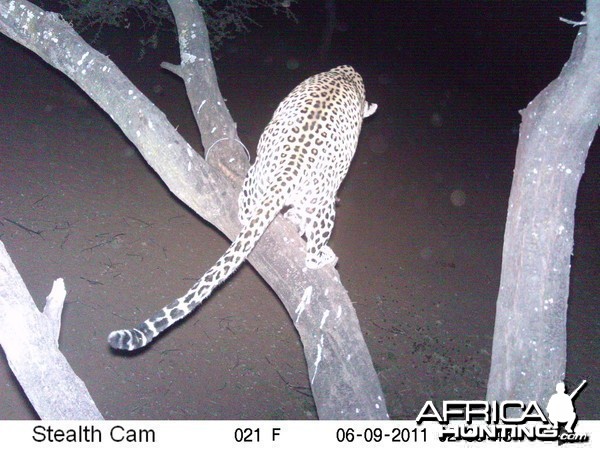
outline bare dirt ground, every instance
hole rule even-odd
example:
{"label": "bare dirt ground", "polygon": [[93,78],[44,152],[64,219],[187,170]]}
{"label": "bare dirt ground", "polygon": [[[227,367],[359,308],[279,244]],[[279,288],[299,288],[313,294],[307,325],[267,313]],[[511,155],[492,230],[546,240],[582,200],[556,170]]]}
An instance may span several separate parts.
{"label": "bare dirt ground", "polygon": [[[105,114],[83,95],[71,82],[30,53],[0,36],[1,73],[0,120],[0,236],[36,302],[41,306],[55,278],[64,277],[68,292],[60,347],[107,419],[316,419],[300,342],[283,307],[250,266],[246,264],[189,319],[157,341],[149,350],[130,358],[110,351],[105,339],[109,331],[134,324],[182,293],[227,249],[228,241],[174,198]],[[413,419],[426,400],[484,399],[489,368],[495,306],[499,282],[503,233],[519,123],[516,105],[523,108],[533,95],[499,106],[483,96],[436,84],[414,67],[341,54],[322,65],[299,58],[301,68],[289,70],[289,49],[272,45],[263,31],[228,45],[217,63],[220,85],[243,139],[252,152],[275,106],[300,80],[345,61],[354,64],[366,80],[368,98],[379,104],[379,113],[365,123],[354,164],[339,194],[341,200],[331,245],[339,257],[338,269],[355,306],[393,418]],[[571,387],[586,377],[591,382],[575,403],[581,419],[600,419],[598,371],[599,223],[600,149],[596,141],[592,147],[578,198],[569,316],[569,355],[566,381]],[[168,116],[195,148],[201,149],[181,82],[158,68],[160,60],[178,61],[174,48],[151,54],[137,64],[131,49],[106,46],[113,60]],[[31,419],[36,417],[2,355],[0,359],[0,419]]]}

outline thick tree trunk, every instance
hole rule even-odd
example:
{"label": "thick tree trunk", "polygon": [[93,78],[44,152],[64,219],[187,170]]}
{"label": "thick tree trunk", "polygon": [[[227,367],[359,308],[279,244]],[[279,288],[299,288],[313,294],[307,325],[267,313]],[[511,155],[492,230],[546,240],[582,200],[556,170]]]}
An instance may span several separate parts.
{"label": "thick tree trunk", "polygon": [[[66,74],[106,111],[175,195],[206,220],[214,225],[230,238],[234,238],[239,230],[237,215],[237,189],[229,180],[238,181],[236,174],[246,165],[234,134],[235,124],[229,122],[224,103],[214,89],[217,85],[209,54],[209,45],[203,19],[195,2],[170,1],[180,29],[180,40],[186,40],[186,45],[181,48],[183,65],[168,68],[183,75],[188,91],[199,97],[192,100],[194,113],[201,116],[210,113],[198,121],[204,144],[216,152],[229,145],[227,158],[215,157],[216,165],[223,173],[207,164],[184,140],[155,106],[131,84],[108,58],[92,49],[56,14],[47,13],[24,0],[0,0],[0,31],[33,51],[54,67]],[[304,269],[304,242],[288,222],[278,217],[269,228],[248,259],[282,300],[302,340],[317,411],[321,419],[384,419],[388,417],[382,390],[361,332],[354,308],[336,270],[331,267],[316,271]],[[233,157],[233,166],[226,167]]]}
{"label": "thick tree trunk", "polygon": [[62,420],[103,419],[83,382],[74,372],[65,358],[59,350],[58,340],[63,302],[66,294],[62,280],[57,280],[49,296],[43,314],[39,311],[4,246],[0,240],[0,345],[3,349],[10,367],[40,418],[47,420]]}
{"label": "thick tree trunk", "polygon": [[573,246],[574,216],[577,190],[589,148],[599,124],[600,88],[600,0],[588,1],[587,26],[580,29],[569,60],[558,77],[533,100],[523,112],[504,241],[501,282],[498,297],[491,367],[487,396],[488,400],[507,400],[536,401],[545,407],[558,382],[564,379],[566,360],[566,318],[569,284],[570,262]]}

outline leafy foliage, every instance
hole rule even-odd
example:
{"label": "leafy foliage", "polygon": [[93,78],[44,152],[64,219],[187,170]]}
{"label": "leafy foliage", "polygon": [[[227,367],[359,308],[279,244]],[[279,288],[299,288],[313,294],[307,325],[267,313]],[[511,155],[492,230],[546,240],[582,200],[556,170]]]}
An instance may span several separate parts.
{"label": "leafy foliage", "polygon": [[[129,28],[133,23],[140,24],[143,29],[148,30],[146,37],[139,40],[143,47],[150,46],[155,48],[158,43],[158,31],[174,30],[174,19],[166,0],[58,0],[60,11],[64,18],[72,23],[79,33],[94,30],[94,39],[98,38],[103,29],[108,26],[123,28]],[[267,8],[272,10],[274,14],[281,13],[294,20],[295,18],[289,7],[295,0],[197,0],[205,13],[205,19],[209,32],[213,49],[217,49],[224,40],[233,38],[238,34],[248,32],[251,25],[258,25],[251,17],[251,12],[259,8]]]}

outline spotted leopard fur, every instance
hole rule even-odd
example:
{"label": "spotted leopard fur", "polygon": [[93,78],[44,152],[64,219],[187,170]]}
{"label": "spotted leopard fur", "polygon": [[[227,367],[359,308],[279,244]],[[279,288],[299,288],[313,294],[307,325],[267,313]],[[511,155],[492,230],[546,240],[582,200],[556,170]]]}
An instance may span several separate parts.
{"label": "spotted leopard fur", "polygon": [[241,265],[277,214],[289,207],[284,216],[295,224],[299,231],[306,239],[306,267],[315,269],[337,261],[335,254],[327,245],[334,223],[336,193],[347,172],[355,151],[363,119],[374,112],[378,105],[366,103],[362,77],[350,66],[340,66],[313,76],[300,84],[281,102],[259,140],[257,159],[247,174],[239,200],[239,217],[242,228],[235,240],[223,255],[184,296],[174,301],[133,329],[113,331],[107,340],[114,349],[134,350],[146,345],[164,330],[190,313]]}

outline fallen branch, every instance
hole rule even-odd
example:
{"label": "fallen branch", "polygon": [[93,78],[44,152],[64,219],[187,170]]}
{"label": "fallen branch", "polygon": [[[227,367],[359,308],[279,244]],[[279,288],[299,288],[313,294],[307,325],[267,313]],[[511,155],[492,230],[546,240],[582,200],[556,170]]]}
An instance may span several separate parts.
{"label": "fallen branch", "polygon": [[84,383],[74,372],[64,356],[59,350],[58,340],[60,331],[62,311],[66,292],[63,280],[59,279],[55,281],[51,292],[47,298],[43,314],[38,310],[20,275],[0,240],[0,345],[4,351],[10,367],[40,418],[46,420],[70,420],[103,419]]}

